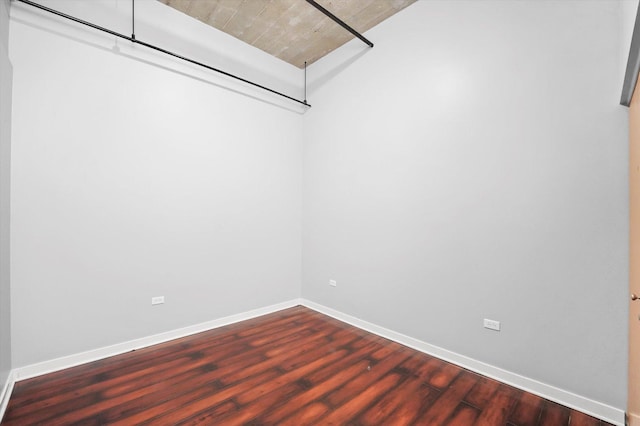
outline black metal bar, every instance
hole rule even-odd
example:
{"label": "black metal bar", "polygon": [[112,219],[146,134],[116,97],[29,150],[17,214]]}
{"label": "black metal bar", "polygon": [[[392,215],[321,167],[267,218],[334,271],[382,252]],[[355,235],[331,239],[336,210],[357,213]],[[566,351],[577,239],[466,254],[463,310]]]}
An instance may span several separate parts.
{"label": "black metal bar", "polygon": [[132,34],[131,38],[133,39],[137,38],[135,36],[135,0],[131,0],[132,2]]}
{"label": "black metal bar", "polygon": [[640,70],[640,6],[637,11],[631,43],[622,90],[620,104],[628,107],[630,106],[634,91],[638,81],[638,74]]}
{"label": "black metal bar", "polygon": [[125,35],[64,13],[58,11],[28,0],[15,0],[58,16],[75,22],[109,34],[119,38],[124,39],[151,49],[199,66],[261,89],[301,104],[308,107],[312,106],[305,101],[302,101],[275,90],[230,73],[205,64],[156,46]]}
{"label": "black metal bar", "polygon": [[329,11],[315,1],[313,0],[305,0],[310,4],[327,16],[365,43],[370,47],[374,47],[374,44],[370,41],[343,21],[334,15]]}
{"label": "black metal bar", "polygon": [[304,64],[304,101],[306,104],[307,100],[307,61],[305,61]]}

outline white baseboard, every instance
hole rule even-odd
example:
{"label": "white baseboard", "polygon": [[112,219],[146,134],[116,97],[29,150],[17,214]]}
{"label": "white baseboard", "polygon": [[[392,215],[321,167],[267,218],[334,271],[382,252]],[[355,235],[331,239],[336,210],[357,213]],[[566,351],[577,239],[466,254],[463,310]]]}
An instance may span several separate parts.
{"label": "white baseboard", "polygon": [[8,405],[9,400],[12,393],[15,382],[15,377],[14,370],[11,370],[8,375],[7,379],[2,388],[0,392],[0,421],[1,423],[5,412]]}
{"label": "white baseboard", "polygon": [[220,327],[271,313],[302,304],[300,299],[294,299],[289,301],[268,306],[206,322],[154,335],[80,353],[67,356],[22,367],[13,370],[15,382],[68,368],[116,355],[143,348]]}
{"label": "white baseboard", "polygon": [[302,299],[302,305],[372,333],[457,365],[485,376],[489,377],[568,407],[575,409],[615,425],[624,426],[625,422],[625,411],[564,390],[473,359],[385,328],[343,313],[308,300]]}

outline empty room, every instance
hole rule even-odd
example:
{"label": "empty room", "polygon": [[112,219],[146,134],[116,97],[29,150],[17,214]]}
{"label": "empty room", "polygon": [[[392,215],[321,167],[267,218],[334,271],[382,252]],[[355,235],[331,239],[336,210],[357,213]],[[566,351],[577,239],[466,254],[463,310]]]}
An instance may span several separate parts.
{"label": "empty room", "polygon": [[636,28],[637,0],[0,0],[0,423],[4,425],[510,425],[640,425],[640,237],[640,100],[634,96],[640,64],[640,28]]}

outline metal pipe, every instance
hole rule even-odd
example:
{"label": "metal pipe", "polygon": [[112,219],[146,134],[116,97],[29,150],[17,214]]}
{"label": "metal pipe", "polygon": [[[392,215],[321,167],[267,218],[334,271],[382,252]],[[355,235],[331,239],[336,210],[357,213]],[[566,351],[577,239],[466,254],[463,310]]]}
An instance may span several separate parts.
{"label": "metal pipe", "polygon": [[132,34],[131,38],[134,39],[135,39],[135,0],[131,0],[132,2]]}
{"label": "metal pipe", "polygon": [[305,0],[310,4],[327,16],[365,43],[370,47],[374,47],[374,44],[370,41],[343,21],[334,15],[329,11],[315,1],[313,0]]}
{"label": "metal pipe", "polygon": [[275,90],[230,73],[205,64],[175,53],[148,43],[139,40],[114,31],[61,12],[33,2],[29,0],[15,0],[47,12],[106,33],[116,37],[130,41],[148,48],[199,66],[261,89],[301,104],[307,107],[312,107],[306,101],[302,101]]}
{"label": "metal pipe", "polygon": [[634,91],[638,82],[638,76],[640,69],[640,28],[638,24],[640,20],[640,9],[639,7],[636,13],[636,18],[627,62],[620,103],[622,105],[628,107],[630,106]]}

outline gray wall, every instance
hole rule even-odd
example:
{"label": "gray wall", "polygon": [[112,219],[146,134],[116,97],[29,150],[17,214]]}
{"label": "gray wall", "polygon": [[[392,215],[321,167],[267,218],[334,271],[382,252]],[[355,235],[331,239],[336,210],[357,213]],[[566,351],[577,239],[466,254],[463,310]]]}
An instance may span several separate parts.
{"label": "gray wall", "polygon": [[[258,100],[254,90],[247,96],[227,89],[230,83],[125,42],[114,50],[114,39],[46,17],[41,19],[24,5],[12,5],[11,56],[14,69],[12,180],[12,339],[14,368],[159,333],[298,298],[300,294],[301,242],[301,117],[297,112]],[[141,18],[184,31],[184,46],[205,41],[232,52],[245,52],[232,39],[215,40],[215,34],[197,21],[183,22],[183,15],[155,1],[136,2]],[[117,2],[65,1],[46,3],[69,8],[117,7]],[[277,59],[248,52],[246,60],[269,71]],[[165,296],[166,304],[151,306],[153,296]],[[146,39],[141,20],[139,38]],[[129,8],[122,8],[123,16],[129,16]],[[81,9],[69,11],[83,17]],[[299,77],[302,72],[288,65]]]}
{"label": "gray wall", "polygon": [[[425,1],[414,4],[366,34],[376,45],[371,51],[355,41],[310,67],[312,109],[305,116],[303,239],[303,297],[351,315],[472,358],[622,409],[625,409],[628,251],[627,148],[627,111],[617,103],[620,93],[620,3],[603,1],[563,2],[518,1]],[[483,329],[483,317],[502,321],[501,333]],[[328,286],[329,278],[338,281],[335,288]]]}
{"label": "gray wall", "polygon": [[11,339],[10,316],[10,227],[10,172],[11,136],[12,70],[8,55],[9,15],[9,0],[0,0],[0,390],[4,385],[11,367]]}

